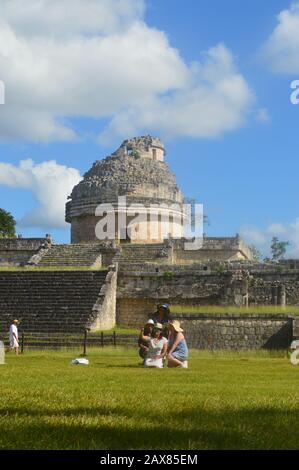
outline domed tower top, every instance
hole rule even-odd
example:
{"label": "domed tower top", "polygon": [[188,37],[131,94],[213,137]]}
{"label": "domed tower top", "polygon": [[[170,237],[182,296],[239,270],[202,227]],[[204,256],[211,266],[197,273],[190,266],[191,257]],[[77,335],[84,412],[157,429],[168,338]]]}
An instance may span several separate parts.
{"label": "domed tower top", "polygon": [[165,151],[162,142],[157,138],[148,135],[125,140],[117,150],[102,160],[95,161],[93,165],[85,174],[83,179],[73,189],[67,205],[66,216],[67,222],[71,222],[72,216],[94,212],[96,205],[103,203],[116,203],[118,196],[127,196],[128,200],[147,204],[159,202],[178,203],[183,203],[183,196],[176,183],[176,178],[164,160]]}
{"label": "domed tower top", "polygon": [[[97,160],[85,174],[83,179],[73,189],[66,206],[66,221],[71,223],[72,242],[86,242],[95,240],[95,226],[99,219],[94,215],[99,204],[108,204],[113,206],[116,214],[123,210],[118,205],[120,196],[126,196],[126,203],[131,207],[141,205],[151,214],[159,209],[153,209],[153,205],[159,205],[163,204],[169,206],[173,204],[179,205],[177,212],[182,213],[183,196],[176,183],[176,178],[164,160],[165,151],[162,143],[159,139],[148,135],[125,140],[117,150],[102,160]],[[173,209],[168,210],[172,217]]]}
{"label": "domed tower top", "polygon": [[111,155],[118,156],[125,156],[130,155],[143,158],[147,158],[151,159],[155,161],[164,161],[165,151],[164,146],[159,138],[153,137],[149,135],[145,136],[136,137],[124,141],[118,150]]}

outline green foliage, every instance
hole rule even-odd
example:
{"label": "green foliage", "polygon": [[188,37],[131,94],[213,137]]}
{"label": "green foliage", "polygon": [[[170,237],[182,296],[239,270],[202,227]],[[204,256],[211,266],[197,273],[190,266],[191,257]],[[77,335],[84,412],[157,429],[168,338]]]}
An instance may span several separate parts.
{"label": "green foliage", "polygon": [[173,279],[174,275],[174,273],[170,271],[165,271],[163,274],[163,278],[167,280],[169,280]]}
{"label": "green foliage", "polygon": [[216,272],[220,274],[223,274],[225,272],[225,268],[224,265],[220,264],[219,265],[216,269]]}
{"label": "green foliage", "polygon": [[0,438],[0,449],[76,449],[112,450],[117,449],[195,449],[299,449],[299,412],[298,367],[291,366],[285,352],[225,352],[191,351],[188,369],[146,370],[139,366],[140,362],[136,348],[132,350],[105,348],[92,350],[88,355],[90,366],[72,366],[69,362],[81,352],[27,352],[22,356],[7,355],[7,364],[1,367],[0,411],[2,432]]}
{"label": "green foliage", "polygon": [[8,212],[3,209],[0,208],[0,239],[1,237],[8,238],[14,237],[16,236],[15,229],[16,223],[14,217]]}
{"label": "green foliage", "polygon": [[274,237],[272,238],[271,249],[272,259],[273,261],[277,261],[284,258],[286,251],[287,247],[290,245],[289,241],[279,241],[278,237]]}
{"label": "green foliage", "polygon": [[139,159],[140,158],[140,154],[135,148],[132,152],[132,156],[136,159]]}

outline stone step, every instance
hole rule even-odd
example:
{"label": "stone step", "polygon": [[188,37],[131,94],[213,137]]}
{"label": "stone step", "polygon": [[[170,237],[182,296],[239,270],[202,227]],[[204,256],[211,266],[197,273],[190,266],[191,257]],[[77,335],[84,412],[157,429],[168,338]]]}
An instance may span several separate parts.
{"label": "stone step", "polygon": [[21,319],[20,330],[45,331],[75,331],[82,330],[91,323],[94,317],[92,310],[106,278],[107,271],[36,271],[4,272],[0,272],[0,332],[7,331],[10,323],[15,318]]}
{"label": "stone step", "polygon": [[119,260],[119,264],[131,263],[154,262],[163,262],[168,256],[160,256],[163,250],[167,255],[168,251],[166,245],[162,244],[155,244],[135,245],[131,244],[129,245],[123,245],[122,247],[121,254]]}
{"label": "stone step", "polygon": [[91,266],[95,264],[100,265],[101,259],[101,246],[98,244],[72,244],[68,245],[52,245],[45,253],[42,257],[38,264],[40,266]]}

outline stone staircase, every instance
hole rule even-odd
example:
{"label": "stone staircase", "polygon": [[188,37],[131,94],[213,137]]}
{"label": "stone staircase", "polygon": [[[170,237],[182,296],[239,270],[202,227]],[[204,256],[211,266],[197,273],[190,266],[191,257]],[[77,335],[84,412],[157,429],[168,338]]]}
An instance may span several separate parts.
{"label": "stone staircase", "polygon": [[85,244],[70,244],[52,245],[42,256],[40,260],[37,264],[43,267],[67,267],[71,266],[78,267],[88,266],[96,268],[101,266],[101,248],[99,244],[95,243]]}
{"label": "stone staircase", "polygon": [[21,320],[19,331],[30,332],[78,332],[89,326],[94,320],[92,310],[102,287],[105,282],[107,271],[19,271],[15,272],[3,270],[0,274],[0,336],[6,336],[11,321],[16,318]]}
{"label": "stone staircase", "polygon": [[149,263],[167,263],[171,255],[171,250],[162,243],[157,244],[123,244],[121,247],[121,252],[119,260],[119,263],[123,264],[130,263],[136,264]]}

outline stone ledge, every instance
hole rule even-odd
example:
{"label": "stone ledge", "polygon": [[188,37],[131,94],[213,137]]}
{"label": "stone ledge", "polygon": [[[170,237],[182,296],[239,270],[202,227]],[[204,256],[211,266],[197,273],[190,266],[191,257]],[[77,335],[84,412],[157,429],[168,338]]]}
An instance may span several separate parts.
{"label": "stone ledge", "polygon": [[271,321],[275,320],[279,321],[284,320],[284,321],[288,319],[293,320],[299,318],[290,314],[261,314],[239,313],[241,314],[235,313],[220,313],[222,314],[214,313],[187,314],[178,314],[176,313],[171,315],[174,317],[183,320],[192,320],[209,319],[216,320],[244,320],[248,319],[251,320],[255,319],[263,321]]}

